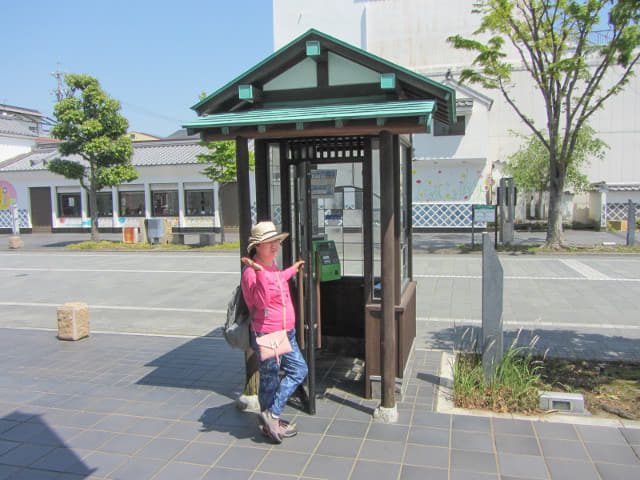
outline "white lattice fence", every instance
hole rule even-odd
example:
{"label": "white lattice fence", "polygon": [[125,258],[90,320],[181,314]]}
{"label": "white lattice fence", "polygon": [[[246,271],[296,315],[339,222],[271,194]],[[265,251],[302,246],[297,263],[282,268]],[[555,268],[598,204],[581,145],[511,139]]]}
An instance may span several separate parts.
{"label": "white lattice fence", "polygon": [[[627,220],[628,216],[628,203],[607,203],[606,206],[607,211],[606,216],[607,220]],[[635,204],[636,212],[636,218],[640,218],[640,204]]]}
{"label": "white lattice fence", "polygon": [[472,227],[472,204],[466,203],[414,203],[412,210],[412,219],[414,227],[449,228]]}
{"label": "white lattice fence", "polygon": [[[4,228],[12,229],[12,213],[10,209],[6,209],[4,210],[0,210],[0,228]],[[29,226],[28,211],[19,209],[18,211],[19,225],[20,228],[26,228]]]}

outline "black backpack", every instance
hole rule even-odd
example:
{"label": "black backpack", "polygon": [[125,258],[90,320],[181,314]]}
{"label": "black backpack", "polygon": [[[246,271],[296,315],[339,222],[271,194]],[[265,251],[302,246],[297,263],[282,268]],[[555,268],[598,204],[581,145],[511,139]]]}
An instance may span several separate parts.
{"label": "black backpack", "polygon": [[244,298],[241,286],[239,284],[234,290],[228,304],[226,321],[223,330],[224,337],[229,345],[233,348],[243,350],[247,350],[251,348],[250,339],[250,327],[255,307],[251,312],[249,309]]}

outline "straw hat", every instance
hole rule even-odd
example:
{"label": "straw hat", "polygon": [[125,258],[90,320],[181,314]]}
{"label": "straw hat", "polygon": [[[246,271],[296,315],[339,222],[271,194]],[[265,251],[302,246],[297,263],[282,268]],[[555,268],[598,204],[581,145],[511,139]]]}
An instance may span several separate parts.
{"label": "straw hat", "polygon": [[270,221],[262,221],[253,226],[251,230],[251,235],[249,238],[248,252],[250,252],[256,245],[270,241],[277,240],[282,240],[288,237],[290,233],[278,233],[274,223]]}

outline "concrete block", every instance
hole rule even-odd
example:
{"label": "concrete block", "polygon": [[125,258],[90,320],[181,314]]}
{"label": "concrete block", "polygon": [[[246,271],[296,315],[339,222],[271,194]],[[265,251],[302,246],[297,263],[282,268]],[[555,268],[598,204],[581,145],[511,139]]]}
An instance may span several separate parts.
{"label": "concrete block", "polygon": [[565,413],[585,414],[584,399],[582,394],[559,392],[540,392],[540,407],[544,410],[556,410]]}
{"label": "concrete block", "polygon": [[20,248],[24,246],[24,243],[19,236],[10,236],[8,240],[8,247],[11,249],[16,249]]}
{"label": "concrete block", "polygon": [[89,314],[89,308],[86,303],[78,302],[70,302],[59,306],[57,310],[58,330],[58,338],[62,340],[70,340],[75,341],[89,336],[90,331]]}

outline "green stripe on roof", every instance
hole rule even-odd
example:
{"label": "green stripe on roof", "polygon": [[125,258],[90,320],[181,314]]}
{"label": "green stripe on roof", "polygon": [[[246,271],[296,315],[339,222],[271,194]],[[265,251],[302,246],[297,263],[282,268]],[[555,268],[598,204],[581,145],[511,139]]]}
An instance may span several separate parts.
{"label": "green stripe on roof", "polygon": [[365,119],[370,118],[388,118],[427,115],[433,113],[436,108],[436,102],[431,100],[356,104],[313,106],[286,108],[263,109],[241,112],[215,114],[206,116],[187,124],[183,125],[184,128],[191,129],[244,126],[281,124],[299,122],[310,122]]}

